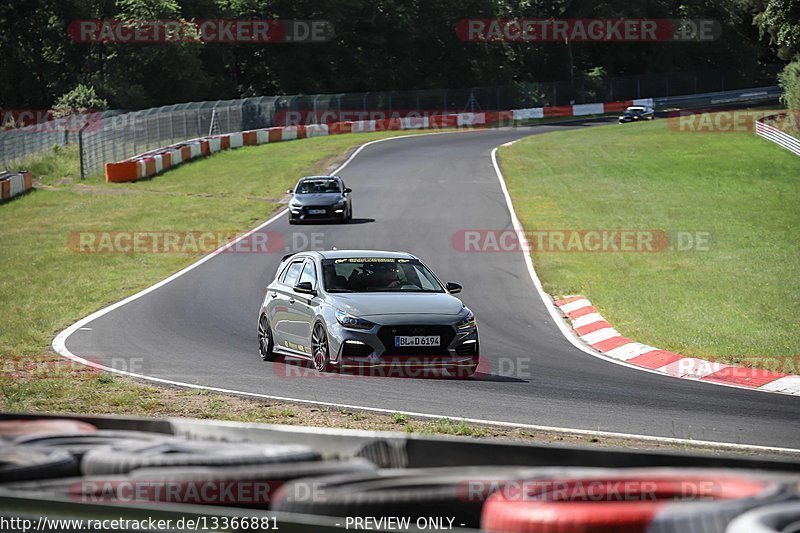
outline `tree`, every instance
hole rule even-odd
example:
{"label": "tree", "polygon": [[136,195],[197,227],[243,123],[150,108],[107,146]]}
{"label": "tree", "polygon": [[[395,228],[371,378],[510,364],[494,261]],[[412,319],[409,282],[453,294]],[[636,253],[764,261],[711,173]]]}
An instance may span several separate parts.
{"label": "tree", "polygon": [[784,104],[791,110],[800,110],[800,58],[787,65],[779,76],[779,83],[785,92],[781,97]]}
{"label": "tree", "polygon": [[778,47],[778,53],[784,59],[789,59],[800,54],[800,0],[768,0],[763,10],[755,17],[754,21],[760,30],[762,37],[769,35],[772,44]]}
{"label": "tree", "polygon": [[82,84],[78,84],[75,88],[59,97],[52,107],[51,111],[54,117],[58,118],[76,114],[83,114],[101,111],[108,109],[108,105],[107,101],[99,97],[92,86]]}

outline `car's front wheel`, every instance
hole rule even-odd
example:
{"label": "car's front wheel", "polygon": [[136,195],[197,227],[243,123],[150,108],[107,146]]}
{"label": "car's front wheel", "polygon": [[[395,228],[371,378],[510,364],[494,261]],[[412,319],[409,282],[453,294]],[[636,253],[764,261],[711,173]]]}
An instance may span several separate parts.
{"label": "car's front wheel", "polygon": [[328,370],[330,363],[330,357],[328,340],[326,331],[324,326],[321,322],[317,322],[314,327],[312,333],[311,345],[312,351],[312,362],[315,369],[321,372]]}
{"label": "car's front wheel", "polygon": [[263,361],[274,361],[277,357],[278,354],[274,352],[274,341],[273,336],[269,322],[265,314],[261,314],[258,325],[258,330],[259,352]]}

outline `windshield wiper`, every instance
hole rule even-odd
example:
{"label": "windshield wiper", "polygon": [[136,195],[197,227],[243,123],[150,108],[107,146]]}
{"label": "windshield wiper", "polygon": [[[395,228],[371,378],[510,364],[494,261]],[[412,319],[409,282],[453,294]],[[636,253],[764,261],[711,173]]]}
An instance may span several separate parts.
{"label": "windshield wiper", "polygon": [[347,293],[352,293],[357,291],[355,291],[350,289],[342,288],[331,288],[326,290],[328,291],[326,292],[333,293],[340,293],[338,292]]}

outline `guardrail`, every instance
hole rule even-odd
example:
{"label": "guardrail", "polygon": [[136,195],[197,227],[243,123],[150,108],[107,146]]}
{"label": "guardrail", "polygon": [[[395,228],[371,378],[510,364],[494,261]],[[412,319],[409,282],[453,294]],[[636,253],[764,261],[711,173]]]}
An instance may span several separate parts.
{"label": "guardrail", "polygon": [[17,172],[19,173],[0,172],[0,201],[4,202],[24,193],[32,188],[32,174],[28,171]]}
{"label": "guardrail", "polygon": [[724,91],[694,95],[673,96],[653,98],[654,105],[657,109],[674,108],[688,109],[697,108],[709,108],[733,105],[749,105],[776,102],[783,92],[779,86],[771,86],[758,88]]}
{"label": "guardrail", "polygon": [[774,120],[778,117],[787,115],[783,113],[767,116],[755,121],[755,134],[764,138],[790,151],[796,155],[800,155],[800,139],[764,122]]}

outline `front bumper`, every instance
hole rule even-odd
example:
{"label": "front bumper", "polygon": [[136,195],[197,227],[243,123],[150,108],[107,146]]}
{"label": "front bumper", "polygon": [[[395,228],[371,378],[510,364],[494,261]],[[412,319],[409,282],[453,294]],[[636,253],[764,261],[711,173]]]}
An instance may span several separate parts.
{"label": "front bumper", "polygon": [[[426,324],[411,324],[376,325],[370,330],[356,330],[344,327],[337,323],[330,332],[332,348],[335,344],[337,354],[333,364],[341,369],[386,369],[400,367],[410,369],[439,369],[473,371],[478,365],[480,354],[479,338],[477,327],[459,331],[453,324],[430,323]],[[438,335],[442,340],[442,346],[427,348],[398,348],[392,345],[395,335],[432,335]]]}
{"label": "front bumper", "polygon": [[[336,221],[341,221],[345,219],[347,215],[347,204],[343,206],[339,205],[325,206],[305,206],[297,208],[289,206],[290,220],[297,222],[313,222]],[[309,210],[324,210],[324,213],[315,214],[311,214]]]}

